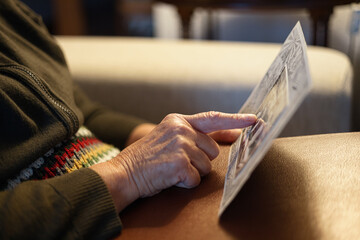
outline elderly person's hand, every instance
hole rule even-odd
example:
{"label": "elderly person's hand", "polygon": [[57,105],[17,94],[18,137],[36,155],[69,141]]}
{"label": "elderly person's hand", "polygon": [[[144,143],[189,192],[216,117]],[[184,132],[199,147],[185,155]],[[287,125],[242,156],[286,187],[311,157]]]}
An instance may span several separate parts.
{"label": "elderly person's hand", "polygon": [[251,114],[228,114],[216,112],[207,112],[193,115],[170,114],[148,134],[126,148],[115,158],[107,162],[95,165],[91,167],[94,170],[103,178],[113,197],[117,210],[120,211],[133,201],[140,197],[152,196],[164,189],[175,185],[180,187],[191,188],[196,186],[200,183],[201,177],[207,174],[211,171],[211,160],[217,157],[219,153],[219,147],[213,138],[210,137],[211,133],[218,140],[228,142],[235,139],[238,135],[238,131],[225,131],[228,129],[237,129],[246,127],[252,125],[256,120],[256,116]]}

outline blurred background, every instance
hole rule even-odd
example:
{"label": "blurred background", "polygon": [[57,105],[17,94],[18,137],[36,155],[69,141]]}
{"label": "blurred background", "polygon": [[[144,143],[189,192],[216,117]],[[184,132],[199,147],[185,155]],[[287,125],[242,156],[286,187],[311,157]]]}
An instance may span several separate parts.
{"label": "blurred background", "polygon": [[[192,0],[173,1],[167,0],[156,1],[148,0],[21,0],[42,16],[51,33],[58,35],[89,35],[138,37],[176,39],[187,38],[198,41],[205,40],[263,42],[282,43],[297,21],[301,22],[307,43],[311,45],[320,45],[338,50],[348,55],[354,67],[354,89],[360,89],[360,6],[359,1],[333,0],[260,0],[245,1],[227,0]],[[355,96],[353,101],[360,101],[360,96]]]}
{"label": "blurred background", "polygon": [[[314,30],[313,19],[308,9],[294,8],[280,8],[272,7],[271,2],[281,3],[286,2],[306,2],[305,6],[310,1],[304,0],[272,1],[258,0],[252,2],[267,2],[266,6],[258,9],[246,8],[246,4],[240,5],[233,4],[226,8],[215,8],[209,4],[209,9],[205,3],[217,1],[183,1],[187,2],[203,2],[198,8],[194,3],[189,22],[186,27],[176,6],[168,3],[173,1],[128,0],[21,0],[42,16],[51,33],[58,35],[95,35],[118,36],[147,37],[177,39],[183,37],[185,29],[189,38],[198,40],[207,39],[226,41],[278,42],[283,42],[290,31],[297,21],[301,21],[305,36],[308,44],[314,44]],[[328,20],[328,32],[322,33],[327,35],[326,46],[339,50],[347,54],[355,65],[360,60],[360,39],[359,35],[360,13],[360,4],[355,3],[345,4],[352,1],[332,1],[340,5],[334,7]]]}

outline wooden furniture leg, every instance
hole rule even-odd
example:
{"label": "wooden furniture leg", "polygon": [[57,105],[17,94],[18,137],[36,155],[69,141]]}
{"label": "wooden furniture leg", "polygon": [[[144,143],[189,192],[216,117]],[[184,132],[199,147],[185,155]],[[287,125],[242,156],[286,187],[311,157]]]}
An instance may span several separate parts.
{"label": "wooden furniture leg", "polygon": [[333,10],[332,8],[327,8],[325,9],[309,9],[311,19],[312,19],[313,28],[312,31],[312,45],[327,46],[328,44],[329,20]]}
{"label": "wooden furniture leg", "polygon": [[184,39],[189,39],[190,37],[190,25],[192,16],[194,12],[195,8],[186,6],[177,6],[177,10],[181,20],[182,30],[182,34]]}
{"label": "wooden furniture leg", "polygon": [[54,0],[53,3],[55,19],[55,28],[56,34],[61,35],[82,35],[86,34],[86,23],[83,2],[79,0]]}

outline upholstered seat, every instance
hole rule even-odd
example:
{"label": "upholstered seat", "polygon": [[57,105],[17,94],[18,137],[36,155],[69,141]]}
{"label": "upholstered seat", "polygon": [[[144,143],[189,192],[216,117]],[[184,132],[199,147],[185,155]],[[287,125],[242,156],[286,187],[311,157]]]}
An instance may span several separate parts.
{"label": "upholstered seat", "polygon": [[[276,44],[244,43],[190,41],[143,39],[112,37],[57,37],[64,51],[74,78],[92,98],[119,111],[130,113],[147,119],[154,122],[158,122],[168,113],[175,112],[188,114],[198,112],[212,110],[228,112],[237,112],[255,86],[262,78],[282,45]],[[308,54],[311,74],[313,81],[313,89],[284,131],[282,135],[287,136],[350,131],[352,68],[350,62],[344,54],[327,48],[315,47],[308,47]]]}
{"label": "upholstered seat", "polygon": [[[277,139],[265,157],[221,219],[217,215],[222,194],[228,156],[228,146],[222,147],[220,156],[213,161],[213,171],[205,177],[197,188],[191,189],[170,188],[153,197],[139,200],[120,213],[125,227],[119,239],[243,239],[356,239],[360,238],[359,191],[359,133],[342,133]],[[280,49],[280,45],[272,44],[173,41],[148,39],[59,37],[59,41],[65,52],[73,77],[92,98],[119,111],[128,112],[158,123],[169,112],[192,113],[210,110],[236,112],[263,76]],[[313,86],[312,90],[284,131],[283,135],[299,135],[350,131],[352,67],[346,56],[334,50],[316,47],[308,47],[308,54]]]}

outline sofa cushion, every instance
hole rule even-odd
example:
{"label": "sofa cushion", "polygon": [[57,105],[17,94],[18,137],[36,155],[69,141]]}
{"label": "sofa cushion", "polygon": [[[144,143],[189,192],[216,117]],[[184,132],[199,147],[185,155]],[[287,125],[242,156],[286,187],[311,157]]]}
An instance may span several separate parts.
{"label": "sofa cushion", "polygon": [[[139,116],[153,122],[158,122],[167,114],[173,112],[188,114],[204,111],[213,110],[228,112],[237,112],[247,98],[254,87],[262,78],[282,46],[278,44],[192,41],[110,37],[57,37],[64,51],[74,78],[92,98],[119,111],[125,112]],[[310,69],[313,81],[313,89],[283,132],[283,136],[350,131],[352,67],[347,57],[340,52],[326,48],[316,47],[308,47],[308,53]]]}

